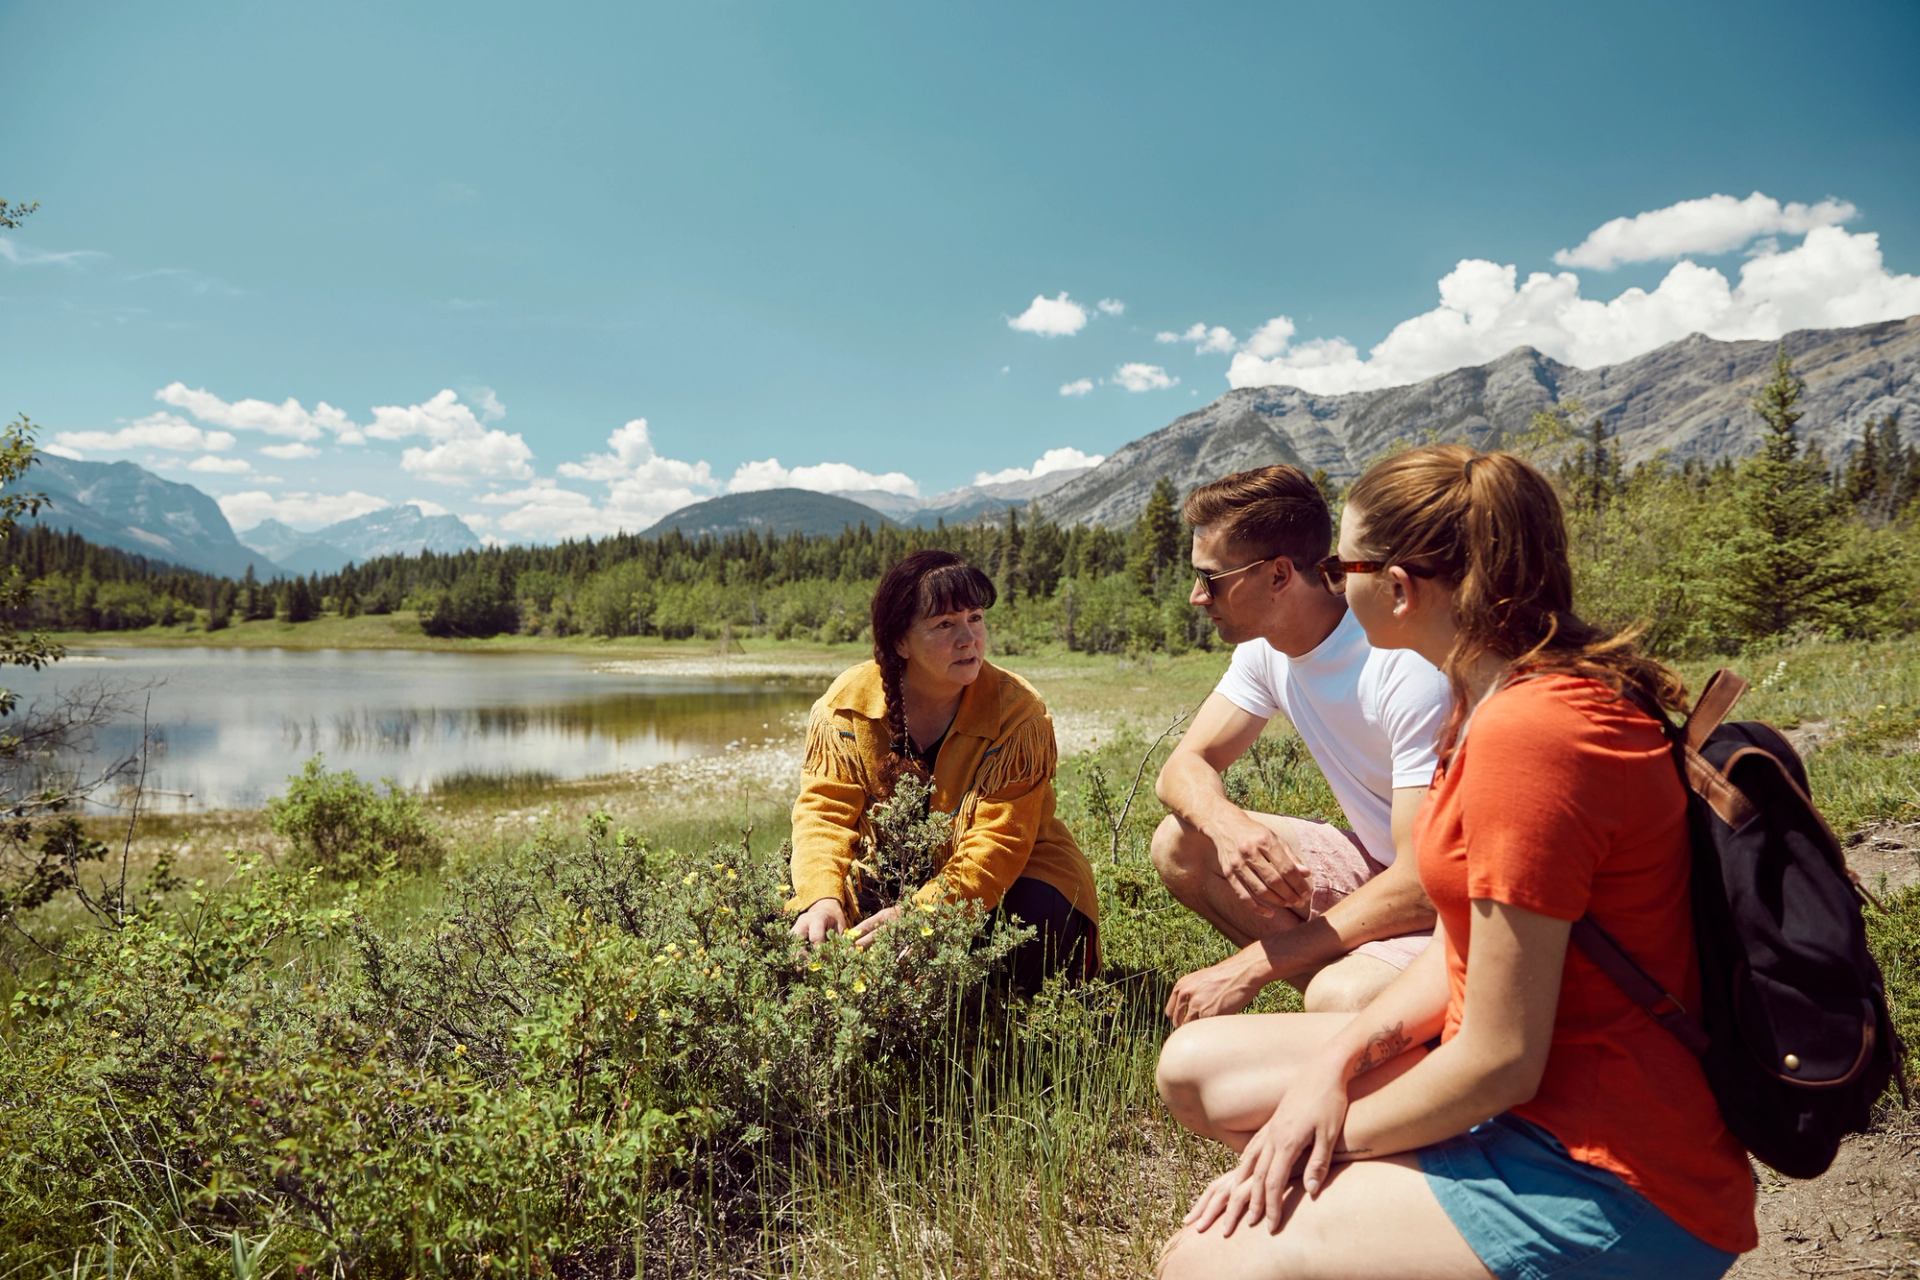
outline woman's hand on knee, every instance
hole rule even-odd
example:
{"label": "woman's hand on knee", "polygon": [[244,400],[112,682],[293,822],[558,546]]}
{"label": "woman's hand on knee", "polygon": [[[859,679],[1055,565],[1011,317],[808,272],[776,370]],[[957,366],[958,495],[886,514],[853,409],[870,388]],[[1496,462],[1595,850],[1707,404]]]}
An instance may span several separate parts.
{"label": "woman's hand on knee", "polygon": [[1348,1093],[1340,1077],[1309,1069],[1290,1076],[1282,1085],[1280,1100],[1273,1114],[1250,1139],[1236,1168],[1214,1181],[1197,1199],[1184,1222],[1203,1232],[1224,1221],[1224,1234],[1231,1235],[1238,1227],[1266,1223],[1272,1233],[1281,1230],[1288,1189],[1297,1175],[1308,1196],[1317,1196],[1330,1173],[1348,1107]]}
{"label": "woman's hand on knee", "polygon": [[796,918],[791,931],[793,935],[802,938],[811,945],[818,945],[830,934],[844,931],[848,928],[845,908],[838,899],[824,898],[814,903]]}

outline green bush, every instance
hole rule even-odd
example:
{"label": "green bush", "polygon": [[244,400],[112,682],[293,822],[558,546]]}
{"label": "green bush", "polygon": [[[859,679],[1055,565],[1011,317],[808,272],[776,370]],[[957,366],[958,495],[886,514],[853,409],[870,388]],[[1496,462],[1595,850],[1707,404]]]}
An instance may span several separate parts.
{"label": "green bush", "polygon": [[291,843],[297,866],[311,867],[327,878],[344,880],[374,877],[393,869],[418,870],[439,866],[444,854],[440,840],[425,817],[416,798],[386,779],[384,796],[349,771],[327,772],[322,756],[315,756],[289,781],[286,795],[269,801],[266,812],[272,831]]}
{"label": "green bush", "polygon": [[[447,882],[441,907],[386,931],[325,887],[319,854],[281,871],[238,857],[232,882],[77,942],[55,974],[19,990],[0,1056],[0,1255],[69,1257],[104,1238],[150,1270],[211,1275],[241,1241],[269,1241],[264,1260],[357,1274],[630,1273],[645,1257],[669,1258],[690,1233],[735,1233],[847,1124],[911,1096],[935,1096],[923,1073],[952,1067],[952,1031],[979,1005],[982,980],[1023,933],[982,930],[979,911],[960,904],[911,911],[864,951],[839,938],[811,951],[791,934],[781,862],[722,847],[700,856],[653,850],[600,817],[574,846],[550,835]],[[315,763],[282,806],[320,831],[365,823],[315,821],[337,790],[368,800]],[[905,831],[927,821],[909,815],[880,829]]]}

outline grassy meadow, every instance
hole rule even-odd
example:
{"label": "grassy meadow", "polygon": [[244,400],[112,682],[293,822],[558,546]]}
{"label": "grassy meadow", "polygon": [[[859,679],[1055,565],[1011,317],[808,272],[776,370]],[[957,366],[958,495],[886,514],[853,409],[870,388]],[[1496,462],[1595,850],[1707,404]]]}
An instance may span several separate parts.
{"label": "grassy meadow", "polygon": [[[787,789],[713,769],[558,784],[539,775],[472,777],[417,800],[419,871],[392,864],[343,881],[302,852],[305,827],[262,812],[142,819],[134,831],[89,824],[110,849],[87,882],[128,862],[130,917],[105,924],[66,893],[22,918],[33,937],[8,936],[0,1026],[0,1278],[271,1275],[1126,1276],[1143,1275],[1195,1193],[1227,1160],[1168,1121],[1151,1085],[1169,984],[1227,947],[1165,895],[1147,862],[1147,838],[1163,813],[1150,790],[1170,722],[1206,695],[1223,663],[1219,653],[1120,659],[1050,652],[1006,660],[1047,695],[1063,739],[1059,804],[1100,878],[1106,975],[1100,982],[1014,1007],[971,991],[965,920],[929,916],[897,952],[794,954],[773,912],[784,877]],[[1739,714],[1787,727],[1805,748],[1817,798],[1838,831],[1864,852],[1886,909],[1872,924],[1904,1033],[1920,1041],[1920,654],[1906,641],[1802,644],[1754,650],[1733,663],[1755,683]],[[1276,728],[1228,779],[1248,806],[1333,817],[1333,799],[1291,736]],[[749,653],[836,669],[857,649],[748,644]],[[197,642],[276,643],[257,622]],[[658,645],[646,657],[706,656],[711,645]],[[392,619],[341,622],[356,643]],[[1685,668],[1696,688],[1712,666]]]}

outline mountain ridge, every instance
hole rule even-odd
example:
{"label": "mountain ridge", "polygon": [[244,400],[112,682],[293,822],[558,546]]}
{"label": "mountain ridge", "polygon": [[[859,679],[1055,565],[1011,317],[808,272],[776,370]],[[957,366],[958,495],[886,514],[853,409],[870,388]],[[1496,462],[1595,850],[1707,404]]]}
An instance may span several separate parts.
{"label": "mountain ridge", "polygon": [[1398,387],[1326,397],[1285,386],[1237,389],[1112,452],[1105,461],[1040,501],[1046,515],[1065,524],[1122,524],[1137,518],[1156,479],[1165,474],[1183,491],[1239,469],[1285,461],[1342,481],[1354,479],[1369,461],[1396,444],[1425,439],[1463,440],[1478,447],[1525,429],[1534,412],[1578,399],[1585,419],[1598,416],[1609,425],[1627,462],[1642,461],[1664,451],[1674,459],[1740,457],[1758,447],[1762,427],[1747,402],[1770,372],[1774,350],[1783,343],[1804,382],[1802,437],[1836,461],[1848,455],[1864,423],[1892,413],[1920,421],[1920,316],[1849,328],[1794,331],[1781,340],[1716,340],[1696,334],[1627,361],[1583,370],[1559,363],[1530,347],[1518,347],[1497,359]]}

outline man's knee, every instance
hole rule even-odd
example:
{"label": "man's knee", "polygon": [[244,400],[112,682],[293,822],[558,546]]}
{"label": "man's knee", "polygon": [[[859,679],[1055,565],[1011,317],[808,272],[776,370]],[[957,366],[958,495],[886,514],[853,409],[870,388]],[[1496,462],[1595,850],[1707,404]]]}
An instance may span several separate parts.
{"label": "man's knee", "polygon": [[1202,875],[1201,859],[1204,855],[1205,837],[1175,815],[1169,814],[1156,828],[1150,844],[1151,860],[1164,885],[1178,896],[1181,889],[1197,884]]}
{"label": "man's knee", "polygon": [[1349,1013],[1365,1008],[1399,973],[1389,964],[1368,956],[1350,955],[1322,968],[1308,983],[1303,995],[1303,1006],[1307,1012]]}

